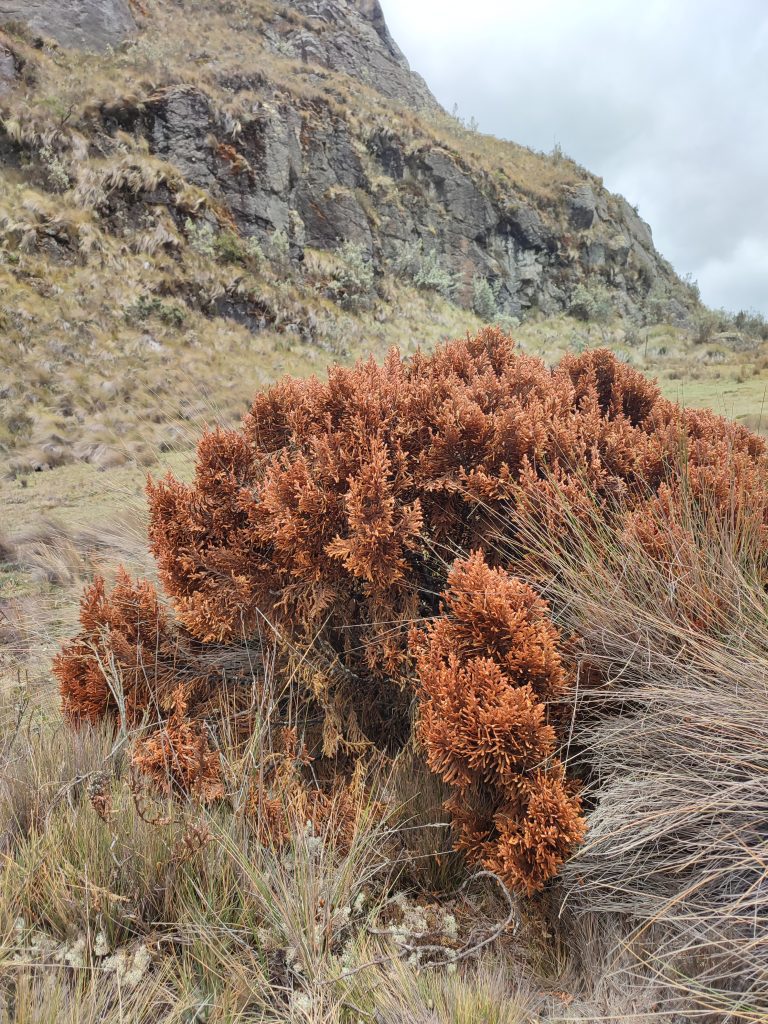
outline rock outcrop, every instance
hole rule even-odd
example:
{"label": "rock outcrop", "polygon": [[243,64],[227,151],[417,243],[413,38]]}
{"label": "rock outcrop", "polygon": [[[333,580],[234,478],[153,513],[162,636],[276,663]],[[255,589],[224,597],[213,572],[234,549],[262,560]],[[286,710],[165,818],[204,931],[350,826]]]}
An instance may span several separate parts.
{"label": "rock outcrop", "polygon": [[[416,109],[437,108],[437,103],[423,79],[411,70],[406,59],[389,32],[379,0],[297,0],[290,6],[304,16],[304,23],[295,29],[289,26],[283,28],[278,37],[281,53],[291,53],[303,61],[317,64],[372,86],[388,98],[402,102]],[[270,41],[276,40],[273,32]]]}
{"label": "rock outcrop", "polygon": [[18,71],[18,67],[15,56],[11,50],[0,43],[0,96],[10,92],[15,82]]}
{"label": "rock outcrop", "polygon": [[25,24],[33,31],[45,37],[51,37],[64,46],[99,51],[118,44],[136,31],[136,25],[127,0],[0,0],[0,21],[16,20]]}
{"label": "rock outcrop", "polygon": [[[549,156],[478,135],[447,115],[409,65],[389,33],[379,0],[298,0],[290,5],[262,0],[258,3],[189,5],[200,50],[186,56],[188,66],[163,68],[163,87],[101,102],[99,131],[116,139],[128,132],[154,155],[174,165],[190,184],[204,190],[244,236],[254,236],[265,244],[276,231],[285,233],[297,263],[306,247],[333,251],[345,242],[355,243],[378,270],[394,265],[405,251],[420,253],[439,264],[457,302],[469,305],[479,278],[490,284],[499,311],[523,318],[533,308],[549,315],[569,309],[578,285],[608,287],[619,310],[630,314],[642,307],[651,289],[684,295],[679,318],[685,318],[687,297],[671,266],[655,251],[650,229],[622,197],[611,195],[594,175],[558,154]],[[0,0],[0,15],[24,17],[29,24],[69,45],[103,46],[124,37],[136,26],[125,0]],[[179,27],[186,14],[184,0],[155,4],[142,22],[148,46]],[[206,17],[237,57],[227,64],[209,47]],[[7,61],[0,68],[0,89],[11,69]]]}
{"label": "rock outcrop", "polygon": [[567,310],[574,287],[592,277],[616,291],[627,311],[641,303],[656,280],[674,281],[674,271],[655,251],[650,229],[621,197],[613,196],[584,171],[583,182],[561,191],[548,209],[502,190],[486,177],[472,172],[458,148],[427,143],[416,147],[381,121],[363,136],[341,117],[312,118],[295,103],[273,103],[265,98],[242,128],[234,147],[242,162],[240,172],[233,173],[232,152],[209,143],[223,134],[220,115],[205,93],[188,87],[166,91],[147,102],[135,118],[121,124],[144,133],[153,152],[177,166],[188,180],[216,196],[232,213],[241,232],[266,238],[276,230],[285,231],[297,251],[305,246],[333,250],[346,241],[359,245],[378,266],[394,260],[407,244],[436,254],[457,282],[457,297],[469,302],[473,281],[480,276],[493,284],[500,309],[520,317],[534,306],[547,314]]}

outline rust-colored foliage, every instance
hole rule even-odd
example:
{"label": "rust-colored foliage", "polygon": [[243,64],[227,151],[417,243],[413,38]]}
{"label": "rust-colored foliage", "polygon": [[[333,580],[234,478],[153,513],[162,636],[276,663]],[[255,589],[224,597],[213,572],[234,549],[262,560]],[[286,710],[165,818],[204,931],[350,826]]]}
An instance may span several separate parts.
{"label": "rust-colored foliage", "polygon": [[457,561],[448,576],[444,613],[422,631],[412,633],[420,686],[419,731],[430,767],[455,789],[449,803],[457,830],[457,845],[471,859],[498,873],[512,888],[533,893],[552,875],[584,831],[579,799],[564,779],[563,765],[554,756],[557,745],[556,729],[548,721],[548,703],[565,696],[568,683],[558,650],[559,635],[548,616],[547,606],[530,587],[499,569],[490,568],[479,551],[465,561]]}
{"label": "rust-colored foliage", "polygon": [[234,174],[242,174],[251,172],[251,167],[246,158],[241,154],[231,145],[223,143],[217,143],[215,150],[219,158],[229,164]]}
{"label": "rust-colored foliage", "polygon": [[127,724],[158,728],[137,745],[133,762],[166,790],[193,792],[209,800],[222,792],[219,755],[209,748],[204,725],[186,717],[189,707],[208,700],[221,679],[219,671],[208,666],[193,651],[160,603],[154,587],[147,581],[135,581],[121,568],[111,593],[107,593],[103,578],[97,576],[81,599],[80,618],[81,632],[54,658],[53,671],[58,678],[64,714],[74,725],[85,721],[95,723],[107,717],[124,717]]}
{"label": "rust-colored foliage", "polygon": [[434,614],[445,574],[445,551],[493,550],[495,534],[508,531],[508,508],[523,497],[552,517],[551,489],[556,484],[576,496],[590,490],[606,503],[647,501],[663,484],[683,448],[695,473],[719,473],[726,451],[749,463],[764,457],[764,443],[741,428],[706,413],[687,413],[661,398],[657,386],[604,350],[565,357],[553,371],[538,359],[516,352],[512,342],[494,327],[405,362],[393,351],[381,367],[372,360],[330,370],[327,381],[285,379],[257,397],[241,431],[212,430],[199,443],[195,479],[190,485],[169,477],[149,485],[151,543],[163,584],[183,625],[202,642],[240,640],[271,624],[294,643],[324,654],[329,687],[345,710],[347,740],[355,728],[377,743],[398,744],[408,729],[407,703],[396,692],[413,671],[405,639],[411,620]]}
{"label": "rust-colored foliage", "polygon": [[664,481],[671,457],[687,444],[691,466],[720,468],[726,450],[753,460],[765,452],[761,441],[741,428],[706,413],[687,413],[661,398],[655,385],[605,351],[565,357],[553,371],[540,360],[515,352],[513,343],[495,327],[405,362],[393,351],[381,367],[371,360],[350,368],[332,367],[327,381],[286,379],[257,397],[241,431],[214,430],[200,440],[194,483],[187,485],[170,477],[150,484],[151,541],[164,585],[186,627],[203,642],[252,635],[265,620],[312,639],[321,631],[351,671],[397,678],[408,665],[403,640],[407,623],[421,612],[431,583],[443,577],[442,560],[433,553],[443,543],[458,551],[486,545],[495,528],[494,518],[520,491],[549,487],[552,473],[573,487],[587,485],[609,498],[641,483],[644,499]]}
{"label": "rust-colored foliage", "polygon": [[371,800],[363,781],[362,773],[354,769],[350,778],[336,777],[330,786],[325,788],[309,784],[302,768],[313,760],[293,729],[284,729],[276,738],[279,747],[265,758],[260,768],[258,777],[251,780],[243,810],[244,816],[254,830],[259,842],[278,849],[294,838],[297,824],[303,829],[309,829],[316,835],[330,834],[335,850],[346,854],[351,847],[363,816],[368,823],[382,819],[385,813],[384,805]]}
{"label": "rust-colored foliage", "polygon": [[211,749],[204,724],[187,719],[179,714],[136,745],[132,760],[133,766],[154,783],[161,792],[171,794],[175,792],[196,796],[207,802],[224,796],[224,789],[219,752]]}
{"label": "rust-colored foliage", "polygon": [[176,642],[167,617],[151,584],[145,581],[133,582],[128,574],[121,568],[112,592],[107,594],[103,578],[97,577],[84,593],[80,609],[81,633],[63,647],[54,660],[54,670],[59,680],[64,714],[75,721],[97,722],[109,713],[124,714],[128,724],[135,724],[154,702],[160,710],[167,710],[178,685]]}
{"label": "rust-colored foliage", "polygon": [[[145,750],[145,763],[178,763],[181,786],[199,786],[182,766],[208,755],[188,755],[222,679],[211,669],[219,643],[248,645],[274,631],[292,654],[317,725],[309,746],[342,766],[370,743],[387,752],[404,744],[410,732],[415,658],[407,640],[412,623],[436,616],[449,564],[465,551],[482,551],[489,564],[472,561],[453,574],[492,572],[494,564],[513,570],[528,554],[515,546],[511,512],[525,502],[547,530],[567,530],[555,489],[569,498],[574,515],[597,502],[609,521],[664,557],[665,533],[653,529],[653,516],[673,515],[680,501],[679,461],[688,463],[685,485],[725,515],[740,517],[762,536],[768,522],[765,443],[742,428],[708,413],[684,411],[661,397],[657,386],[604,350],[566,357],[554,368],[520,352],[496,327],[405,361],[394,350],[381,366],[370,360],[330,370],[326,381],[284,379],[257,396],[240,430],[209,430],[198,444],[195,478],[189,485],[171,477],[149,483],[150,543],[174,618],[160,606],[151,587],[121,578],[110,597],[98,581],[83,600],[82,631],[56,659],[65,711],[75,721],[123,712],[130,723],[148,716],[166,733]],[[484,613],[461,585],[453,584],[450,624],[433,627],[431,644],[444,647],[431,670],[443,688],[429,700],[471,704],[453,738],[435,711],[431,762],[456,788],[454,815],[465,849],[525,889],[540,885],[580,833],[578,806],[557,762],[553,710],[564,686],[555,633],[533,595],[505,576],[495,577]],[[500,744],[493,754],[471,732],[485,720]],[[182,730],[175,694],[181,681],[192,734]],[[120,709],[105,680],[116,669],[126,700]]]}

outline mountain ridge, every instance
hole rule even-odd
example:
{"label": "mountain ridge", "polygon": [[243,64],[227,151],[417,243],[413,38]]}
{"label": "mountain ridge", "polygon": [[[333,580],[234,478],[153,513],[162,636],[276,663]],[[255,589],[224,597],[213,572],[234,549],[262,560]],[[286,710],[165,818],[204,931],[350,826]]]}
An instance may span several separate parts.
{"label": "mountain ridge", "polygon": [[[267,52],[279,60],[300,65],[305,83],[322,86],[328,71],[355,91],[364,87],[424,121],[436,120],[443,138],[418,138],[419,130],[368,105],[369,124],[350,109],[358,97],[348,92],[334,111],[332,103],[318,117],[310,102],[295,93],[286,100],[272,81],[241,75],[218,75],[219,96],[178,76],[119,114],[102,102],[102,130],[144,132],[151,152],[174,164],[192,184],[209,190],[229,208],[241,233],[264,238],[269,231],[286,230],[298,251],[307,245],[330,250],[345,240],[361,246],[377,264],[392,258],[398,245],[411,243],[436,252],[458,279],[458,299],[468,304],[472,281],[477,276],[492,283],[500,310],[519,317],[534,307],[548,314],[568,309],[575,287],[591,278],[616,292],[625,313],[636,312],[654,285],[678,291],[676,314],[686,318],[685,296],[670,265],[655,251],[650,229],[623,198],[609,194],[599,179],[561,157],[532,156],[556,180],[549,196],[526,191],[504,165],[504,146],[513,156],[513,144],[498,143],[498,165],[492,169],[472,159],[473,135],[450,123],[421,78],[413,73],[391,36],[378,0],[301,0],[293,5],[259,4],[251,7],[251,19],[230,14],[232,31],[245,33],[254,55]],[[140,20],[145,39],[172,28],[172,18],[184,16],[185,4],[155,3]],[[239,103],[239,129],[228,125],[221,100],[251,92],[258,97],[247,113]],[[233,179],[233,160],[250,169],[250,178]],[[33,24],[40,26],[46,1],[37,0]],[[218,63],[216,53],[193,54],[194,61]],[[121,0],[67,0],[81,5],[117,3]]]}
{"label": "mountain ridge", "polygon": [[[393,41],[376,0],[306,0],[290,5],[264,0],[126,0],[64,0],[82,12],[115,3],[120,40],[101,48],[100,35],[77,49],[53,39],[63,7],[38,0],[26,19],[0,22],[0,364],[6,376],[0,442],[14,473],[77,459],[105,462],[139,457],[186,435],[188,423],[217,418],[229,423],[241,413],[253,388],[283,373],[309,374],[334,361],[382,355],[394,344],[406,353],[492,321],[507,328],[557,315],[625,323],[627,338],[654,315],[685,328],[701,310],[696,293],[655,250],[650,229],[625,200],[606,191],[600,179],[558,152],[548,155],[471,130],[442,109]],[[18,0],[0,0],[0,12],[19,11]],[[122,16],[128,10],[134,29],[122,36]]]}

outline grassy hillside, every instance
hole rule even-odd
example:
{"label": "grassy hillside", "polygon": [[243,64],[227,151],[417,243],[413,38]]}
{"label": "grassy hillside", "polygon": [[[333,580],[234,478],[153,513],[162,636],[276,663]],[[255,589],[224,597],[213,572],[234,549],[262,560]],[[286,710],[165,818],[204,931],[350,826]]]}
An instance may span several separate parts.
{"label": "grassy hillside", "polygon": [[[163,97],[192,91],[207,98],[221,124],[221,136],[194,140],[201,154],[220,152],[223,180],[250,174],[235,146],[254,109],[297,109],[306,130],[339,122],[367,171],[370,191],[355,194],[373,228],[387,204],[421,203],[418,181],[397,182],[378,173],[363,142],[372,125],[384,124],[406,153],[452,152],[465,172],[507,206],[530,201],[562,245],[562,260],[575,259],[577,239],[569,233],[564,196],[593,177],[564,157],[545,155],[468,130],[435,107],[418,111],[382,96],[373,86],[297,58],[297,38],[310,31],[322,41],[323,23],[264,0],[237,6],[193,3],[184,18],[171,3],[149,3],[140,36],[117,52],[96,56],[41,45],[20,26],[8,26],[0,41],[14,57],[19,78],[2,103],[2,172],[0,176],[0,368],[3,374],[0,449],[7,479],[83,461],[103,470],[128,463],[147,467],[163,452],[188,444],[204,420],[236,421],[254,390],[284,373],[307,374],[363,354],[382,355],[393,343],[408,351],[474,329],[482,319],[494,319],[495,300],[484,280],[475,286],[423,251],[404,249],[401,259],[370,259],[354,243],[323,251],[307,247],[298,263],[287,231],[244,236],[219,189],[192,184],[178,167],[152,151],[143,118]],[[549,321],[531,308],[517,337],[545,357],[599,341],[621,352],[627,360],[659,377],[668,393],[738,416],[758,417],[766,351],[758,329],[747,335],[700,311],[684,326],[664,326],[665,304],[677,300],[664,284],[651,292],[647,311],[632,323],[614,319],[620,309],[598,280],[579,313],[601,321],[592,327],[562,317]],[[678,299],[693,301],[680,284]]]}

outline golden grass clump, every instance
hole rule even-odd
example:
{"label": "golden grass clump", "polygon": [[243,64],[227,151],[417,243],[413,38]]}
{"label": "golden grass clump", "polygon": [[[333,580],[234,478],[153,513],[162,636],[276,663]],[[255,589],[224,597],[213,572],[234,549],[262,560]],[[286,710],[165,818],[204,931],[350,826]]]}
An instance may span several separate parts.
{"label": "golden grass clump", "polygon": [[[706,1010],[716,1019],[763,1021],[767,1013],[768,941],[765,886],[768,843],[765,779],[768,768],[766,680],[768,676],[768,608],[766,592],[765,463],[757,459],[749,469],[737,450],[711,471],[711,487],[703,483],[682,452],[668,488],[634,511],[608,515],[595,495],[585,495],[577,512],[563,493],[554,496],[567,529],[554,536],[526,507],[516,510],[514,549],[523,543],[530,553],[530,577],[547,581],[546,592],[564,630],[577,637],[569,651],[579,680],[572,702],[569,771],[586,780],[587,839],[560,872],[568,908],[587,919],[616,917],[635,931],[628,948],[703,1015]],[[716,487],[721,471],[733,474],[729,497]]]}

